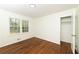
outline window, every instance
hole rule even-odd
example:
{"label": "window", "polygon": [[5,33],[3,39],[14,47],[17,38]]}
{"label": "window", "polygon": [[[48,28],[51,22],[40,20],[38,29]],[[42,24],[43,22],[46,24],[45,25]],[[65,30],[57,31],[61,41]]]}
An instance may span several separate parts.
{"label": "window", "polygon": [[[10,18],[10,33],[17,33],[24,32],[28,32],[29,31],[29,27],[28,24],[29,24],[28,20],[20,20],[16,18]],[[21,32],[20,28],[21,29],[23,30]],[[21,21],[21,22],[20,23],[20,21]],[[21,27],[21,26],[22,26],[23,27]]]}
{"label": "window", "polygon": [[28,21],[24,20],[22,20],[22,32],[28,32]]}
{"label": "window", "polygon": [[15,18],[10,18],[10,33],[19,33],[20,31],[20,20]]}

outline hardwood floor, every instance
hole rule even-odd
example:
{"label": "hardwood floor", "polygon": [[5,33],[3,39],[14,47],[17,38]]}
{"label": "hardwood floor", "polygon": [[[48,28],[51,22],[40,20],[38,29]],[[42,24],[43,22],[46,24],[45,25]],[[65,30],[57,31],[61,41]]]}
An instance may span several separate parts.
{"label": "hardwood floor", "polygon": [[[62,47],[61,51],[63,49],[65,51],[68,49],[64,49],[67,47],[63,47],[57,44],[44,40],[37,38],[33,37],[33,38],[28,39],[14,44],[10,45],[0,48],[0,53],[3,54],[61,54],[60,48]],[[68,53],[69,52],[70,53],[69,51],[70,51],[70,50],[67,52],[62,52],[63,53]],[[68,48],[69,48],[69,47],[68,46]]]}
{"label": "hardwood floor", "polygon": [[61,53],[66,54],[72,54],[71,43],[69,43],[61,41]]}

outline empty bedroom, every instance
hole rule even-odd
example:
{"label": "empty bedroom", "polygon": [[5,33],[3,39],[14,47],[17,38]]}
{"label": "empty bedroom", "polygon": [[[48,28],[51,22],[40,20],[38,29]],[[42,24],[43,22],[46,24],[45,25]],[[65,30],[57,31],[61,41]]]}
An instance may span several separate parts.
{"label": "empty bedroom", "polygon": [[79,13],[75,11],[79,10],[79,5],[77,4],[0,4],[0,54],[74,54],[76,49],[75,47],[76,33],[77,28],[76,27],[77,25],[75,24],[79,22],[75,21],[79,19],[76,19],[77,13]]}

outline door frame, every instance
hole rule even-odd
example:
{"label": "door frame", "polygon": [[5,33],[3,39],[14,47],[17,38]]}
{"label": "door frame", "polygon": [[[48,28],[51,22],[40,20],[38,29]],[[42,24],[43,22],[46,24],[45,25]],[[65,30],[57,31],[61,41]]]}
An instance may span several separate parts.
{"label": "door frame", "polygon": [[72,22],[72,51],[74,55],[75,53],[75,44],[76,34],[76,30],[75,32],[76,28],[76,22],[75,24],[76,16],[75,18],[76,14],[76,10],[74,8],[71,13],[67,15],[67,12],[66,15],[63,15],[59,17],[60,19],[60,40],[61,38],[61,17],[66,17],[71,16]]}

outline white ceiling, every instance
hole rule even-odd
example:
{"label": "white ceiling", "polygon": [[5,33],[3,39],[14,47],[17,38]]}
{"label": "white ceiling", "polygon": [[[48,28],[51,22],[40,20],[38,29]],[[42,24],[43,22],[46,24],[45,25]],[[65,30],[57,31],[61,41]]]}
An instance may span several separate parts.
{"label": "white ceiling", "polygon": [[25,4],[2,4],[1,3],[0,8],[3,9],[13,12],[23,15],[33,17],[39,17],[43,16],[54,13],[66,10],[72,8],[76,7],[77,6],[79,5],[75,4],[39,4],[35,5],[38,6],[34,8],[30,8],[29,5]]}

